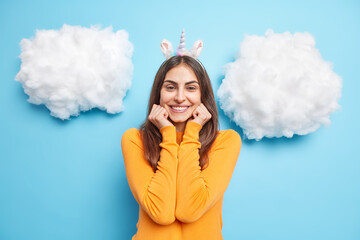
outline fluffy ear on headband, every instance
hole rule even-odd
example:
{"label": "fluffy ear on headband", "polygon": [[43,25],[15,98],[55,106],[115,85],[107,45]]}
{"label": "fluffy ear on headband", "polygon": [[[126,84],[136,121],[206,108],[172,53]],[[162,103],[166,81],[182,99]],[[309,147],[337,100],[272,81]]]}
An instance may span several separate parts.
{"label": "fluffy ear on headband", "polygon": [[[201,40],[197,40],[194,44],[190,51],[187,50],[185,44],[185,32],[183,28],[181,35],[180,41],[180,45],[176,48],[176,55],[179,56],[190,56],[194,58],[198,58],[202,50],[203,46],[203,41]],[[161,50],[164,55],[166,59],[168,59],[173,56],[173,48],[171,42],[165,39],[163,39],[160,46]]]}
{"label": "fluffy ear on headband", "polygon": [[173,48],[172,43],[165,39],[164,38],[161,42],[160,48],[166,59],[170,58],[173,54]]}
{"label": "fluffy ear on headband", "polygon": [[203,41],[201,40],[197,40],[194,44],[190,51],[191,56],[195,58],[198,58],[202,50],[203,46]]}

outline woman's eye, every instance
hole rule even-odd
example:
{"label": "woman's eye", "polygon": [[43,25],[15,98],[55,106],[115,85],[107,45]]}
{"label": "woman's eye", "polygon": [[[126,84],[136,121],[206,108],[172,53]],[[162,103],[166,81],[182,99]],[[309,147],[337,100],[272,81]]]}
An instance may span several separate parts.
{"label": "woman's eye", "polygon": [[195,86],[189,86],[188,89],[189,90],[193,91],[197,89]]}
{"label": "woman's eye", "polygon": [[165,87],[167,88],[165,89],[171,90],[175,89],[175,87],[170,85],[169,85]]}

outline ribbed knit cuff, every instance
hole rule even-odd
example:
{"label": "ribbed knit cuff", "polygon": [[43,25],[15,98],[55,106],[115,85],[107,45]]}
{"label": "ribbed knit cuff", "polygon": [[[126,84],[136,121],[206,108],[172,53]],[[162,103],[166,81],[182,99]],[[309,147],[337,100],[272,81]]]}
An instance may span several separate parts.
{"label": "ribbed knit cuff", "polygon": [[170,142],[175,142],[176,144],[176,130],[175,126],[165,126],[160,129],[160,133],[162,134],[162,141],[163,143]]}
{"label": "ribbed knit cuff", "polygon": [[197,140],[199,140],[199,133],[203,126],[197,123],[192,121],[188,121],[186,125],[185,131],[184,132],[184,136]]}

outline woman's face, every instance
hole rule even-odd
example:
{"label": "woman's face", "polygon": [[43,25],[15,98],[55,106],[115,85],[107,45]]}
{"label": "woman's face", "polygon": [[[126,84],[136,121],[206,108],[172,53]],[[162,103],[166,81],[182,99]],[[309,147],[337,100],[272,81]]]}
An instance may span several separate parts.
{"label": "woman's face", "polygon": [[174,123],[183,123],[187,121],[191,117],[193,112],[201,103],[201,94],[200,89],[199,82],[195,74],[191,68],[184,64],[181,64],[168,71],[165,77],[163,85],[161,89],[160,96],[160,106],[164,107],[168,111],[170,120]]}

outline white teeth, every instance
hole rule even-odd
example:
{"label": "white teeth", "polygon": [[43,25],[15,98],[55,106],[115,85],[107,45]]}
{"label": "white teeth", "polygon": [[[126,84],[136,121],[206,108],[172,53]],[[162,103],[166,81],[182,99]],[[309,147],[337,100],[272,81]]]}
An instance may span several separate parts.
{"label": "white teeth", "polygon": [[172,109],[180,111],[187,109],[189,107],[172,107]]}

